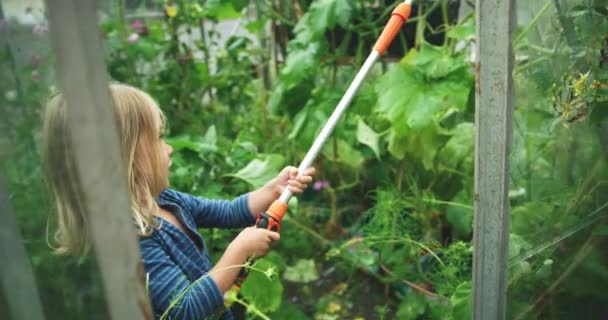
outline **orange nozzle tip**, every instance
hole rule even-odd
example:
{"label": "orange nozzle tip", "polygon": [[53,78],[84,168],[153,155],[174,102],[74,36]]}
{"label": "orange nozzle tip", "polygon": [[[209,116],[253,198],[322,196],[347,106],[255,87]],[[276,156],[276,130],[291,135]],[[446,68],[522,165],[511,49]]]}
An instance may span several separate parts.
{"label": "orange nozzle tip", "polygon": [[411,5],[407,3],[400,3],[393,11],[391,17],[385,27],[382,33],[374,46],[374,50],[378,52],[381,56],[383,54],[399,31],[404,23],[406,22],[409,17],[411,13]]}
{"label": "orange nozzle tip", "polygon": [[275,200],[271,205],[267,211],[266,213],[273,217],[277,222],[280,222],[285,214],[288,208],[287,204],[279,200]]}

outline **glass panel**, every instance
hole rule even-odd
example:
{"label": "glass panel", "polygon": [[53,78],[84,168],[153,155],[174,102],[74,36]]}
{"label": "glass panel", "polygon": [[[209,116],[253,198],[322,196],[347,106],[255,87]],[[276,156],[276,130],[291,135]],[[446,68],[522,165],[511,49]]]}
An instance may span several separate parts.
{"label": "glass panel", "polygon": [[552,1],[518,1],[518,32],[515,37],[515,66],[514,75],[516,90],[513,143],[510,172],[511,230],[509,254],[508,315],[510,319],[599,319],[607,316],[608,254],[606,247],[608,204],[608,65],[608,21],[606,8],[589,1],[556,0]]}
{"label": "glass panel", "polygon": [[[108,319],[99,274],[95,260],[92,256],[84,258],[54,255],[47,242],[54,243],[53,234],[56,227],[56,221],[41,169],[41,131],[43,106],[49,94],[56,85],[54,74],[54,62],[43,1],[19,1],[5,0],[0,3],[0,88],[0,173],[4,178],[13,213],[16,217],[36,280],[46,319]],[[4,292],[1,297],[6,298],[11,292]]]}

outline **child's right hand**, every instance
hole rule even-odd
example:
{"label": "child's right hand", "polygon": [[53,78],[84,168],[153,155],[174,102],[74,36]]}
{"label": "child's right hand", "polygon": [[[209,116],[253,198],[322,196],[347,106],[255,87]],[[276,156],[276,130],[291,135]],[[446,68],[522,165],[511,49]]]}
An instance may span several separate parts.
{"label": "child's right hand", "polygon": [[260,228],[253,227],[249,227],[241,231],[238,236],[234,239],[230,245],[231,249],[235,250],[244,256],[245,259],[252,257],[258,258],[266,255],[272,242],[280,239],[279,233]]}

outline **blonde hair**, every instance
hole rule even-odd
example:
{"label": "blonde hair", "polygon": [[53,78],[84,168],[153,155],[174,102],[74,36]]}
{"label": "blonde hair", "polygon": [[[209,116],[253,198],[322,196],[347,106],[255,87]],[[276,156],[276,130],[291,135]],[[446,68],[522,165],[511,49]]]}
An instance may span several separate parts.
{"label": "blonde hair", "polygon": [[[120,140],[121,153],[128,179],[128,185],[130,209],[134,223],[140,236],[149,236],[158,225],[154,219],[155,199],[166,186],[159,156],[162,151],[160,136],[165,124],[165,117],[155,101],[146,93],[136,88],[122,84],[109,84],[115,118]],[[57,229],[53,238],[59,246],[55,247],[49,243],[56,253],[61,254],[71,253],[86,254],[90,248],[88,217],[79,182],[73,147],[68,129],[67,110],[66,102],[61,94],[54,94],[48,101],[45,112],[43,130],[43,161],[48,185],[53,198],[57,215]]]}

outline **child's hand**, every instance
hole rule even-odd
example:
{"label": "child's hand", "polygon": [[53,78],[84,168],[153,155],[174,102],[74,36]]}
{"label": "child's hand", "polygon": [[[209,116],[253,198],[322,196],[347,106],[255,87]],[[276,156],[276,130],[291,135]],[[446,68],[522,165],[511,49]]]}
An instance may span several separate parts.
{"label": "child's hand", "polygon": [[253,227],[249,227],[241,231],[237,237],[232,242],[229,247],[234,250],[238,251],[245,259],[251,257],[259,258],[264,256],[268,253],[271,243],[280,239],[279,233],[260,228]]}
{"label": "child's hand", "polygon": [[265,185],[275,192],[278,198],[286,188],[294,194],[299,194],[303,192],[303,191],[312,180],[312,177],[315,173],[315,168],[313,167],[309,168],[304,171],[302,175],[298,176],[298,168],[291,166],[287,166],[279,173],[277,177]]}

